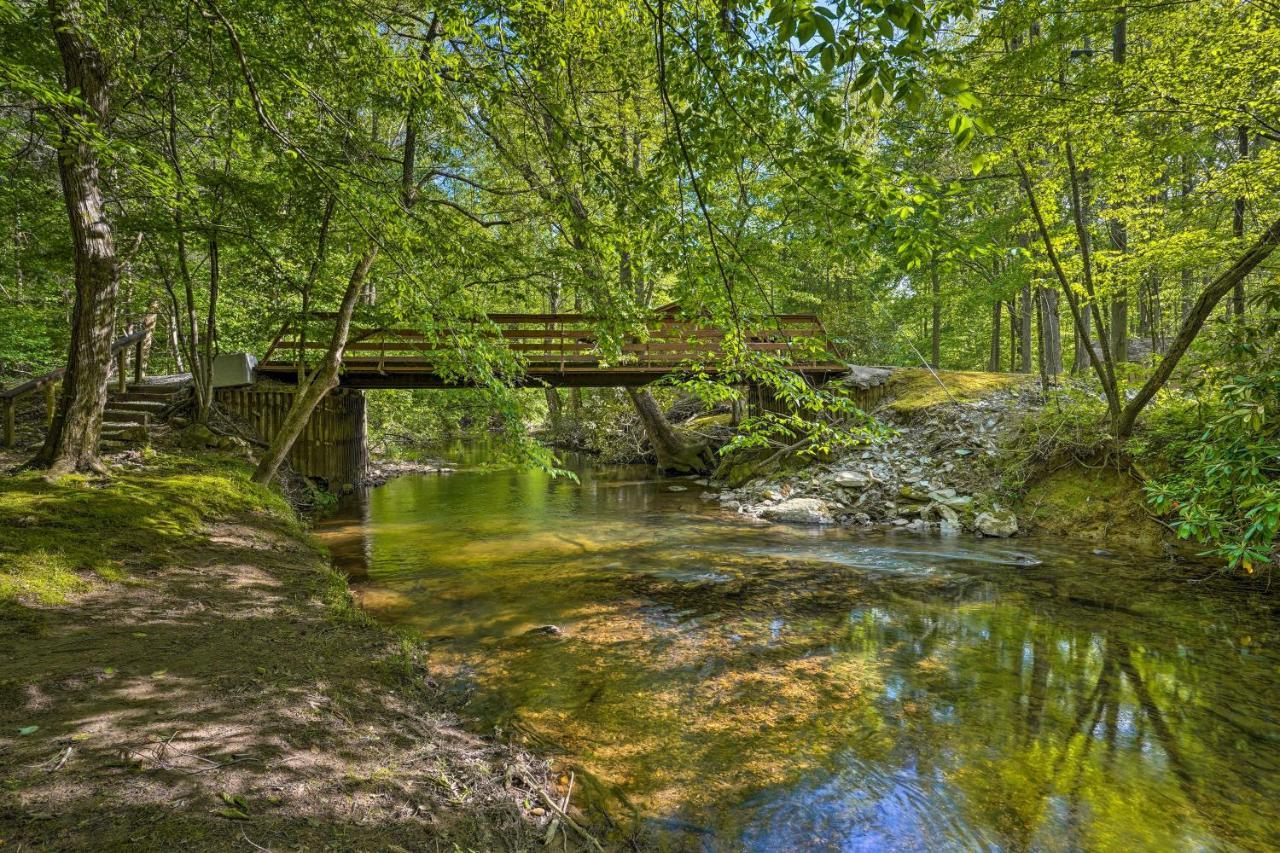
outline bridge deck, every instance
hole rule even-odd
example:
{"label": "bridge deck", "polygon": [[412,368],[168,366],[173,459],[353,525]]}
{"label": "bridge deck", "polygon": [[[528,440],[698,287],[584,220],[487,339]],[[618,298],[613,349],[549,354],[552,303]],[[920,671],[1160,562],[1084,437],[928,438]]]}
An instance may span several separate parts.
{"label": "bridge deck", "polygon": [[[702,371],[713,376],[726,334],[721,330],[661,313],[649,324],[646,337],[625,339],[614,362],[605,361],[592,318],[582,314],[489,314],[487,323],[426,333],[415,329],[391,328],[353,330],[344,357],[340,385],[350,388],[453,388],[471,385],[464,378],[466,360],[478,354],[464,347],[464,341],[500,344],[515,357],[518,374],[514,384],[560,387],[639,387],[668,375]],[[790,369],[819,381],[844,373],[847,368],[831,354],[822,325],[814,315],[795,314],[774,316],[768,328],[752,331],[746,336],[749,349],[779,356]],[[311,365],[327,347],[329,329],[321,323],[287,322],[258,368],[258,376],[295,382],[301,361]]]}

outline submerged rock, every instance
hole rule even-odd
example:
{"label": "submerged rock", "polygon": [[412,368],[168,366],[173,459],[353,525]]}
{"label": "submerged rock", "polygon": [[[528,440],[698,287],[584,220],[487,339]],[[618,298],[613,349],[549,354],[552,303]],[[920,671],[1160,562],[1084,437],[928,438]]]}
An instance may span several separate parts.
{"label": "submerged rock", "polygon": [[827,503],[817,498],[793,498],[763,509],[761,513],[762,517],[775,521],[804,524],[833,524],[834,520]]}
{"label": "submerged rock", "polygon": [[979,532],[985,536],[1004,538],[1012,536],[1018,532],[1018,526],[1016,516],[1009,510],[993,510],[980,513],[975,520],[975,524]]}

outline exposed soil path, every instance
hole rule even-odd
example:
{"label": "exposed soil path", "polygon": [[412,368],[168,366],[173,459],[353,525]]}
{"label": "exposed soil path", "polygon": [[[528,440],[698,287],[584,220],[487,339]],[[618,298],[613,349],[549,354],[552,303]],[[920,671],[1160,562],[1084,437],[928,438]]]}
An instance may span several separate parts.
{"label": "exposed soil path", "polygon": [[548,785],[546,764],[505,746],[471,736],[458,727],[414,652],[351,610],[343,583],[329,572],[326,558],[280,519],[267,513],[214,524],[199,543],[149,569],[134,569],[127,583],[98,583],[68,604],[28,608],[24,622],[0,618],[0,844],[7,850],[50,849],[507,849],[540,846],[548,819],[536,788]]}

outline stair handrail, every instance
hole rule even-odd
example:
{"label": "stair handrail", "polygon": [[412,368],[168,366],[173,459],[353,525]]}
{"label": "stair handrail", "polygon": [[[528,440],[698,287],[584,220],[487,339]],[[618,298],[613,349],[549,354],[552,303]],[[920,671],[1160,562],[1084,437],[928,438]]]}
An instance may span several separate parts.
{"label": "stair handrail", "polygon": [[[0,406],[3,410],[3,446],[14,447],[16,435],[16,408],[18,401],[41,390],[45,391],[46,422],[51,424],[55,407],[54,388],[65,375],[67,367],[63,366],[8,389],[0,389]],[[127,351],[130,346],[135,347],[134,370],[134,382],[141,382],[145,375],[145,366],[143,362],[143,353],[153,333],[152,323],[146,323],[143,328],[118,338],[111,344],[110,353],[115,359],[117,380],[122,391],[127,383],[126,373]]]}

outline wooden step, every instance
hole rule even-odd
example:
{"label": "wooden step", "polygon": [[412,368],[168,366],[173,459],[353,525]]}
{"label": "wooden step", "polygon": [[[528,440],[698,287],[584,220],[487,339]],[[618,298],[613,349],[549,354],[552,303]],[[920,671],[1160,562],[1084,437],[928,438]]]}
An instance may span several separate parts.
{"label": "wooden step", "polygon": [[159,382],[128,383],[127,388],[128,393],[163,394],[177,394],[190,386],[189,381],[183,380],[181,381]]}
{"label": "wooden step", "polygon": [[162,400],[140,400],[112,398],[107,405],[107,411],[120,411],[143,412],[151,414],[156,414],[163,411],[169,407],[172,403]]}
{"label": "wooden step", "polygon": [[124,438],[126,431],[133,430],[142,425],[136,424],[104,423],[100,438],[100,442],[134,443],[140,439]]}
{"label": "wooden step", "polygon": [[134,426],[138,425],[147,426],[150,422],[150,413],[144,412],[121,410],[108,406],[104,413],[103,429],[109,426]]}
{"label": "wooden step", "polygon": [[177,392],[155,392],[138,390],[140,391],[112,392],[109,398],[113,401],[162,403],[166,405],[176,400],[179,396]]}

